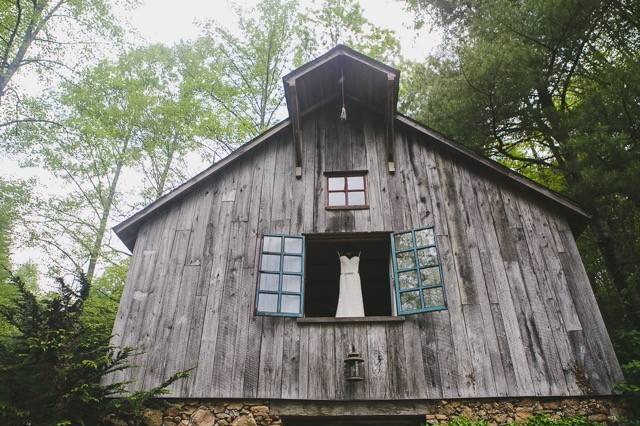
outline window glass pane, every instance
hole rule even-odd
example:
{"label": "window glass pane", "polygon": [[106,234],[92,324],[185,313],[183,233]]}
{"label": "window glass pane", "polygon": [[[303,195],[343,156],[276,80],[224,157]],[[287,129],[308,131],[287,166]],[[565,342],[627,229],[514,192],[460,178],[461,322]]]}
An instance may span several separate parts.
{"label": "window glass pane", "polygon": [[278,296],[277,294],[259,293],[258,298],[258,311],[265,312],[277,312],[277,306]]}
{"label": "window glass pane", "polygon": [[328,186],[330,191],[337,191],[344,190],[345,188],[345,178],[343,177],[329,177],[328,180]]}
{"label": "window glass pane", "polygon": [[421,309],[421,308],[419,291],[412,291],[410,292],[400,293],[401,311]]}
{"label": "window glass pane", "polygon": [[437,288],[426,289],[422,290],[423,294],[423,301],[425,307],[431,307],[444,306],[444,298],[443,291],[442,287],[435,287]]}
{"label": "window glass pane", "polygon": [[261,270],[266,271],[273,271],[278,272],[280,269],[280,255],[262,254],[261,265]]}
{"label": "window glass pane", "polygon": [[282,295],[281,306],[281,312],[284,313],[296,313],[294,314],[300,313],[300,296],[294,295]]}
{"label": "window glass pane", "polygon": [[395,245],[396,250],[400,251],[408,249],[413,247],[413,240],[411,231],[406,233],[404,233],[395,235]]}
{"label": "window glass pane", "polygon": [[281,252],[281,237],[265,236],[264,238],[263,247],[263,251],[266,252]]}
{"label": "window glass pane", "polygon": [[431,246],[435,245],[435,234],[433,228],[426,229],[420,230],[415,232],[416,238],[416,244],[418,247],[423,246]]}
{"label": "window glass pane", "polygon": [[417,274],[415,270],[411,270],[404,272],[398,273],[399,286],[401,290],[416,288],[418,287],[418,281]]}
{"label": "window glass pane", "polygon": [[433,266],[438,264],[436,248],[434,247],[428,247],[430,248],[420,249],[417,250],[418,260],[420,266]]}
{"label": "window glass pane", "polygon": [[302,241],[304,241],[300,238],[285,238],[284,245],[284,250],[286,253],[290,253],[301,254],[302,252]]}
{"label": "window glass pane", "polygon": [[283,272],[302,272],[302,258],[299,256],[284,256],[283,263]]}
{"label": "window glass pane", "polygon": [[440,273],[438,267],[432,267],[430,268],[425,268],[420,270],[420,277],[422,286],[440,285]]}
{"label": "window glass pane", "polygon": [[415,258],[413,250],[408,252],[398,253],[397,256],[397,264],[399,269],[403,269],[414,268],[415,266]]}
{"label": "window glass pane", "polygon": [[357,192],[348,192],[348,204],[354,206],[366,205],[365,204],[365,193],[360,191],[355,191]]}
{"label": "window glass pane", "polygon": [[328,205],[331,206],[342,206],[346,205],[346,200],[345,193],[343,192],[336,192],[332,193],[329,193],[328,197]]}
{"label": "window glass pane", "polygon": [[279,274],[273,274],[261,273],[259,281],[259,289],[266,291],[278,291]]}
{"label": "window glass pane", "polygon": [[364,176],[349,176],[351,177],[347,177],[347,185],[349,190],[364,190]]}
{"label": "window glass pane", "polygon": [[301,276],[297,275],[283,275],[282,284],[282,291],[287,292],[291,292],[300,293],[301,289]]}

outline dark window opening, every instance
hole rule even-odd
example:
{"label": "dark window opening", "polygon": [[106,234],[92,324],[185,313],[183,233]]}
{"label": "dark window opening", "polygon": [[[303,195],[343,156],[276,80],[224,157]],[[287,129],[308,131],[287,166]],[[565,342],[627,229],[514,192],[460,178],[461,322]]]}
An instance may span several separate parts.
{"label": "dark window opening", "polygon": [[424,416],[346,416],[324,417],[294,416],[285,416],[283,419],[284,424],[288,426],[380,426],[418,426],[424,423]]}
{"label": "dark window opening", "polygon": [[389,267],[390,261],[390,238],[388,233],[378,232],[370,233],[309,234],[305,236],[305,317],[335,317],[339,296],[340,263],[338,253],[360,253],[359,271],[365,312],[365,316],[392,316],[392,292]]}

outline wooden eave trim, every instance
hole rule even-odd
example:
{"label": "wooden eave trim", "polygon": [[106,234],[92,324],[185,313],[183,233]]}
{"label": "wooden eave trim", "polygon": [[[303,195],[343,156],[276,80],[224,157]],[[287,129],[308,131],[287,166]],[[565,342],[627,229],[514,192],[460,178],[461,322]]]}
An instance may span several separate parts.
{"label": "wooden eave trim", "polygon": [[397,112],[395,117],[402,123],[420,132],[429,136],[439,142],[446,148],[456,154],[480,164],[486,168],[536,193],[570,211],[577,215],[584,220],[590,220],[592,216],[574,202],[559,194],[541,185],[493,160],[480,155],[461,145],[447,138],[443,135]]}
{"label": "wooden eave trim", "polygon": [[342,55],[350,58],[373,68],[386,74],[394,74],[398,80],[401,71],[358,52],[345,45],[337,45],[326,53],[307,63],[292,71],[283,77],[283,82],[287,82],[299,78],[305,74],[325,64],[335,58]]}
{"label": "wooden eave trim", "polygon": [[127,244],[126,234],[130,232],[132,228],[140,223],[151,215],[160,208],[168,204],[181,198],[187,194],[197,185],[245,154],[251,151],[262,143],[288,127],[291,123],[291,119],[285,119],[248,142],[239,147],[227,156],[183,183],[173,190],[157,199],[145,207],[122,222],[112,228],[130,250],[133,250],[133,244]]}
{"label": "wooden eave trim", "polygon": [[395,100],[395,88],[396,76],[391,75],[387,75],[385,111],[385,133],[386,159],[388,172],[392,174],[395,173],[394,145],[395,139],[395,131],[394,127],[396,107]]}
{"label": "wooden eave trim", "polygon": [[296,83],[295,80],[288,82],[291,100],[290,116],[292,130],[292,134],[294,146],[295,160],[294,158],[295,176],[299,179],[302,175],[302,139],[300,122],[301,118],[300,114]]}

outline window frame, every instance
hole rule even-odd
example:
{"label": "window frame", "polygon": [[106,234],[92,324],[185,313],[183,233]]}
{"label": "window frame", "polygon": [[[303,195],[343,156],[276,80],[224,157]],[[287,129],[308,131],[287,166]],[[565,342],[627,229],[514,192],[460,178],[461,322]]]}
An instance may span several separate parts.
{"label": "window frame", "polygon": [[[369,209],[368,184],[367,180],[368,170],[353,170],[351,171],[338,171],[324,172],[326,185],[325,208],[327,210],[354,210]],[[347,204],[333,206],[329,205],[329,197],[330,193],[345,193],[345,201]],[[355,176],[361,176],[363,179],[363,189],[349,190],[348,185],[348,177],[353,177]],[[349,203],[349,192],[364,192],[364,204],[350,205]],[[329,190],[329,178],[344,178],[344,189],[340,190]]]}
{"label": "window frame", "polygon": [[[254,313],[258,316],[266,316],[291,317],[298,318],[304,316],[304,295],[305,283],[304,279],[305,261],[305,237],[292,235],[270,233],[261,235],[256,281],[256,293],[254,307]],[[276,294],[278,298],[276,312],[262,311],[258,310],[260,294]],[[280,312],[282,297],[284,295],[292,295],[300,297],[299,312],[295,313]],[[263,273],[268,274],[278,275],[278,289],[275,291],[260,289],[260,278]],[[299,293],[282,290],[283,278],[286,275],[300,276],[300,291]],[[271,255],[276,255],[280,256],[279,271],[262,270],[262,259],[264,254]],[[284,262],[284,256],[293,256],[300,257],[301,265],[300,272],[286,272],[283,270]],[[265,251],[264,243],[266,237],[279,237],[281,240],[280,252]],[[301,253],[290,253],[285,251],[285,238],[297,239],[301,241]]]}
{"label": "window frame", "polygon": [[[394,232],[391,233],[391,252],[392,258],[396,305],[396,315],[409,315],[419,313],[440,311],[448,309],[447,301],[447,297],[441,260],[438,247],[437,237],[434,226],[422,226],[424,227],[415,228],[404,231]],[[442,288],[443,305],[424,307],[424,298],[423,291],[432,288]],[[418,290],[420,298],[420,309],[403,310],[401,302],[401,294]],[[435,248],[437,265],[421,267],[418,256],[418,249]],[[423,285],[420,270],[425,269],[430,267],[438,267],[440,283],[436,285]],[[403,272],[412,271],[416,271],[417,287],[403,290],[400,287],[399,274]],[[428,229],[433,230],[434,241],[434,245],[417,245],[416,237],[416,233]],[[396,255],[403,253],[413,252],[414,267],[399,269]],[[412,238],[412,247],[408,249],[398,250],[396,247],[396,235],[410,233]]]}

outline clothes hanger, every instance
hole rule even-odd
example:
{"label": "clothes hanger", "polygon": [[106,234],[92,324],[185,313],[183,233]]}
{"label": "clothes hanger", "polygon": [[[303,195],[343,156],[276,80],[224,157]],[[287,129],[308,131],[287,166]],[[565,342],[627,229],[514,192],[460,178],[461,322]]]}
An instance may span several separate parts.
{"label": "clothes hanger", "polygon": [[[353,259],[351,258],[356,257],[355,252],[351,251],[348,251],[343,254],[341,254],[338,250],[337,253],[339,257],[344,256],[348,258],[349,259]],[[359,251],[357,257],[361,257],[361,252],[363,251]],[[351,256],[348,255],[351,254]]]}

